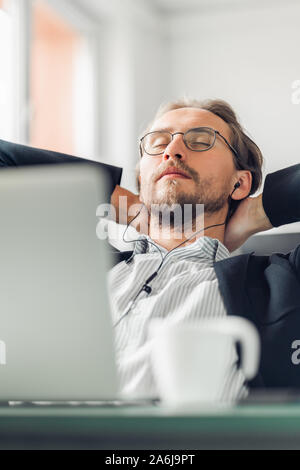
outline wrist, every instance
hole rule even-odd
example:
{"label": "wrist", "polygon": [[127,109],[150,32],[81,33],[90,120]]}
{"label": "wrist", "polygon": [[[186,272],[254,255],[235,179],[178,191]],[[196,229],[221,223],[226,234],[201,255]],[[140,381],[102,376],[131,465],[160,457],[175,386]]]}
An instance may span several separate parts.
{"label": "wrist", "polygon": [[249,201],[251,201],[249,212],[249,218],[251,222],[250,227],[251,235],[259,232],[268,230],[274,227],[273,226],[270,221],[264,209],[262,201],[262,193],[258,197],[249,198]]}

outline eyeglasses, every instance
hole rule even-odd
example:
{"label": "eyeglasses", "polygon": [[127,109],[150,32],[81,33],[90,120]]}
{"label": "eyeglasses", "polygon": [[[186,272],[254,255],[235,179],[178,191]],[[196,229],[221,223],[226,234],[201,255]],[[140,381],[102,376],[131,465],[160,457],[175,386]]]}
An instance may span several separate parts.
{"label": "eyeglasses", "polygon": [[183,140],[186,147],[193,151],[199,152],[206,151],[212,148],[216,140],[216,135],[220,136],[228,146],[237,158],[239,158],[237,151],[236,151],[222,134],[218,131],[209,127],[201,127],[190,129],[184,133],[182,132],[171,133],[167,131],[154,131],[148,133],[140,139],[140,153],[141,157],[145,153],[151,156],[154,156],[162,154],[173,139],[173,136],[179,134],[183,135]]}

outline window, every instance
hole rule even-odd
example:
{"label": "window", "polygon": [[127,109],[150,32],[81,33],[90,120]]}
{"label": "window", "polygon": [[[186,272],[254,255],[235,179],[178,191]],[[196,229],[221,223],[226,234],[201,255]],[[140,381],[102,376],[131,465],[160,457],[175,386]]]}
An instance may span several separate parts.
{"label": "window", "polygon": [[43,1],[36,1],[33,6],[31,73],[31,82],[30,86],[32,117],[30,129],[30,145],[47,148],[67,153],[74,153],[74,96],[75,64],[76,54],[80,45],[80,35]]}
{"label": "window", "polygon": [[95,154],[95,110],[94,63],[97,59],[94,53],[95,23],[78,11],[71,0],[0,0],[0,58],[1,62],[0,83],[0,138],[71,154],[76,154],[89,157]]}

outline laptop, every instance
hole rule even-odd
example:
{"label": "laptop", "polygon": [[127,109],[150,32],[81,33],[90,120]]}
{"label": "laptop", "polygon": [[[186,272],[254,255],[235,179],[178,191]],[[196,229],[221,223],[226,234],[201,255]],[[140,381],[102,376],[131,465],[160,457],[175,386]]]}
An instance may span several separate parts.
{"label": "laptop", "polygon": [[62,164],[6,169],[0,172],[0,311],[0,402],[97,402],[124,402],[119,389],[113,339],[113,332],[107,288],[107,272],[112,265],[107,241],[99,239],[96,234],[97,221],[96,212],[98,205],[107,201],[107,177],[100,170],[83,165]]}

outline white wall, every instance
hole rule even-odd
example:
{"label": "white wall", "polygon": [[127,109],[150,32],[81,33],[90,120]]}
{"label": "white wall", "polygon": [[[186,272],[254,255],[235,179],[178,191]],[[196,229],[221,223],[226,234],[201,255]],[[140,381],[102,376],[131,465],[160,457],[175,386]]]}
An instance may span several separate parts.
{"label": "white wall", "polygon": [[168,29],[170,38],[170,76],[171,98],[176,97],[186,93],[197,98],[224,98],[234,107],[247,130],[261,148],[265,158],[265,171],[269,172],[300,162],[300,105],[292,104],[292,83],[300,77],[300,2],[286,1],[271,3],[267,1],[255,2],[243,1],[238,8],[236,3],[226,8],[218,9],[215,1],[212,9],[208,6],[197,14],[174,14],[170,20]]}
{"label": "white wall", "polygon": [[134,176],[134,168],[139,157],[138,148],[139,137],[143,129],[151,118],[165,95],[165,75],[164,71],[165,47],[165,41],[161,33],[159,21],[141,22],[139,14],[132,14],[129,19],[124,18],[114,22],[111,32],[112,37],[108,79],[108,103],[109,141],[107,152],[111,161],[124,168],[122,184],[135,191]]}

